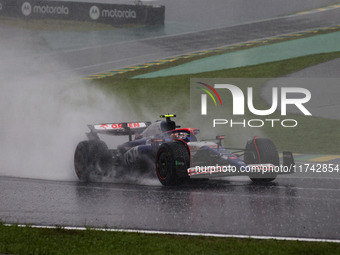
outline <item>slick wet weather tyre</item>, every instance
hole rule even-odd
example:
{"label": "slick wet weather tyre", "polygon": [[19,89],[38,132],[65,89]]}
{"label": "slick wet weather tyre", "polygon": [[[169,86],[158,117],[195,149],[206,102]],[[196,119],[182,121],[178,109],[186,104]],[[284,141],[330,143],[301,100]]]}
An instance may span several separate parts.
{"label": "slick wet weather tyre", "polygon": [[[264,138],[253,138],[247,142],[246,148],[246,152],[244,158],[245,164],[267,164],[269,163],[275,166],[279,166],[280,161],[279,160],[279,155],[276,147],[274,143],[270,139]],[[264,173],[253,173],[249,175],[250,179],[255,183],[265,183],[273,181],[277,177],[277,173]]]}
{"label": "slick wet weather tyre", "polygon": [[156,160],[156,173],[159,180],[163,185],[168,186],[181,184],[185,180],[189,178],[188,176],[187,169],[190,168],[190,155],[187,146],[184,142],[177,141],[175,142],[163,143],[159,148],[157,153]]}
{"label": "slick wet weather tyre", "polygon": [[88,182],[92,180],[93,178],[98,177],[105,176],[109,170],[111,162],[111,157],[107,145],[103,141],[99,140],[92,140],[88,141],[83,141],[78,144],[75,151],[74,158],[74,163],[75,171],[80,181]]}

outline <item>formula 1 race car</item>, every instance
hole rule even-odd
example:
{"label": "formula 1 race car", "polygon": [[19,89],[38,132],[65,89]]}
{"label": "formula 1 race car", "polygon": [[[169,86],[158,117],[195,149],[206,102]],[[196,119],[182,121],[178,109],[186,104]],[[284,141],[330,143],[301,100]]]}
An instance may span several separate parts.
{"label": "formula 1 race car", "polygon": [[[93,125],[88,125],[90,132],[86,134],[88,139],[79,143],[76,148],[74,158],[75,171],[79,179],[85,182],[98,181],[107,176],[119,176],[130,173],[130,171],[150,171],[156,174],[160,182],[164,185],[174,185],[182,183],[191,178],[207,178],[224,176],[247,175],[254,182],[269,182],[275,179],[277,174],[288,173],[292,172],[295,163],[291,152],[283,152],[283,165],[280,165],[279,154],[273,142],[269,139],[256,137],[249,139],[244,149],[228,148],[222,147],[223,136],[217,136],[215,141],[198,141],[199,130],[195,128],[180,128],[172,119],[176,115],[161,115],[165,120],[153,122],[108,123]],[[99,134],[118,136],[128,136],[130,140],[110,150],[106,143],[100,139]]]}

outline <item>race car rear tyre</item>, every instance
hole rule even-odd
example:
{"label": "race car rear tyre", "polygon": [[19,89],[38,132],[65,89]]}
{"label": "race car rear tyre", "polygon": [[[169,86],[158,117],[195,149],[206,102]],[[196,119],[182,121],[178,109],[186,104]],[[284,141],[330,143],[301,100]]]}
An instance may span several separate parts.
{"label": "race car rear tyre", "polygon": [[185,180],[189,178],[188,176],[187,169],[190,168],[190,155],[187,146],[184,142],[177,141],[173,142],[164,143],[159,147],[158,152],[156,158],[156,173],[159,180],[163,185],[168,186],[181,184]]}
{"label": "race car rear tyre", "polygon": [[[270,163],[278,167],[280,162],[279,159],[279,155],[275,145],[270,139],[264,138],[253,138],[247,142],[246,148],[246,152],[244,158],[245,164],[266,164]],[[251,180],[255,183],[265,183],[273,181],[277,177],[277,173],[253,173],[249,175]]]}
{"label": "race car rear tyre", "polygon": [[107,146],[103,141],[99,140],[91,140],[89,141],[83,141],[78,144],[75,151],[74,157],[74,161],[75,171],[79,179],[80,180],[85,182],[94,181],[98,178],[107,175],[110,169],[111,165],[112,158]]}

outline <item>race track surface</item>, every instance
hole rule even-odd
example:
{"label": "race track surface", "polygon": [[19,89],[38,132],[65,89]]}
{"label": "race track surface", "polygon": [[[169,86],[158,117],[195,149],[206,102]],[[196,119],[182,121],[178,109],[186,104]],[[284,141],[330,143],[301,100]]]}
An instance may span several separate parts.
{"label": "race track surface", "polygon": [[[234,24],[235,20],[231,17],[231,25],[222,24],[225,26],[217,28],[208,29],[197,31],[193,29],[179,33],[166,33],[149,34],[143,31],[135,32],[133,37],[126,31],[127,37],[119,38],[113,38],[110,43],[100,43],[102,36],[103,39],[111,35],[101,34],[95,34],[91,36],[82,38],[82,33],[53,33],[53,36],[46,32],[39,33],[42,42],[37,42],[38,38],[34,34],[26,37],[32,37],[29,42],[33,41],[35,51],[28,56],[23,56],[17,59],[18,63],[27,62],[31,61],[33,55],[35,63],[47,63],[53,61],[58,61],[61,66],[59,73],[75,73],[81,76],[87,76],[100,73],[175,56],[248,41],[260,39],[307,30],[333,26],[340,24],[340,8],[335,8],[330,10],[276,17],[271,17],[263,18],[267,15],[260,15],[253,21],[245,21]],[[0,29],[4,36],[1,40],[7,37],[7,32],[11,37],[15,36],[19,37],[25,34],[20,30],[12,34],[5,28],[0,25]],[[72,40],[70,43],[71,49],[60,45],[61,49],[53,50],[53,43],[60,41]],[[80,43],[71,44],[73,40],[77,40],[81,42],[94,40],[97,45],[84,46]]]}
{"label": "race track surface", "polygon": [[65,71],[74,71],[83,76],[91,75],[120,68],[152,61],[187,53],[229,45],[247,41],[265,38],[300,31],[336,25],[340,24],[340,8],[332,10],[316,13],[273,18],[266,20],[227,27],[197,32],[187,33],[176,35],[119,43],[108,45],[60,52],[52,56],[65,63]]}
{"label": "race track surface", "polygon": [[37,225],[85,226],[98,227],[186,232],[224,234],[239,234],[269,236],[339,239],[340,235],[340,221],[338,214],[340,208],[339,193],[340,179],[284,178],[278,178],[276,182],[266,185],[254,185],[246,177],[211,181],[204,180],[196,181],[182,187],[161,187],[156,179],[153,185],[121,184],[83,184],[75,182],[65,182],[19,179],[0,177],[0,184],[3,191],[0,195],[0,219],[8,223],[29,223]]}

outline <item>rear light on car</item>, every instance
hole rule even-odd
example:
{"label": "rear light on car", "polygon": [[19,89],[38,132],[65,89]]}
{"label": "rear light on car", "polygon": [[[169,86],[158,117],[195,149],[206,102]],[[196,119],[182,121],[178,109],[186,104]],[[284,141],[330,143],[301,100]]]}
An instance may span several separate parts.
{"label": "rear light on car", "polygon": [[154,143],[160,143],[164,142],[164,139],[152,139],[151,142]]}

